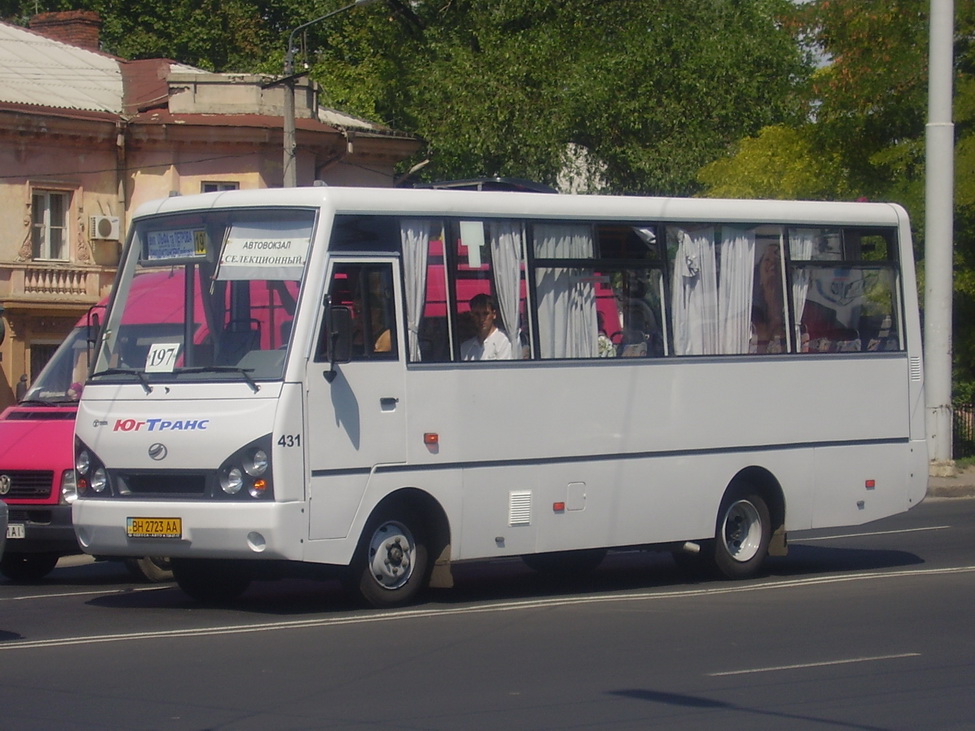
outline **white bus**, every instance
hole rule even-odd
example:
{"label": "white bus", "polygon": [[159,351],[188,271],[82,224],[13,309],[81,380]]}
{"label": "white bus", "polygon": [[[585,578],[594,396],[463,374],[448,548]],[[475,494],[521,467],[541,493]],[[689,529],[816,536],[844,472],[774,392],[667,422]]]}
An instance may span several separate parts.
{"label": "white bus", "polygon": [[[135,215],[98,351],[81,400],[76,430],[77,499],[72,512],[81,547],[100,556],[171,555],[178,584],[197,600],[222,600],[242,594],[252,579],[316,565],[337,568],[368,604],[390,607],[410,601],[423,586],[449,587],[453,562],[520,556],[536,569],[592,567],[608,549],[667,549],[738,578],[755,575],[767,555],[785,554],[787,531],[858,524],[907,510],[924,499],[927,477],[920,333],[909,221],[903,209],[889,204],[563,196],[557,194],[313,187],[216,193],[147,203]],[[173,323],[172,302],[182,308],[181,326],[136,333],[125,325],[134,276],[159,269],[172,274],[160,316]]]}

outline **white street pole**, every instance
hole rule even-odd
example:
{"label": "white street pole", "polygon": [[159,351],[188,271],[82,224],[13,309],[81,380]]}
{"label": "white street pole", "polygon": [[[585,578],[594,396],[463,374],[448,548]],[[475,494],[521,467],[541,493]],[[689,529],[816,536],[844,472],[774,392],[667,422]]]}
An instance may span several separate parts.
{"label": "white street pole", "polygon": [[954,474],[952,455],[952,360],[953,224],[954,130],[952,120],[953,34],[954,0],[930,0],[929,58],[929,91],[928,122],[926,126],[925,303],[924,321],[925,393],[930,469],[932,475]]}

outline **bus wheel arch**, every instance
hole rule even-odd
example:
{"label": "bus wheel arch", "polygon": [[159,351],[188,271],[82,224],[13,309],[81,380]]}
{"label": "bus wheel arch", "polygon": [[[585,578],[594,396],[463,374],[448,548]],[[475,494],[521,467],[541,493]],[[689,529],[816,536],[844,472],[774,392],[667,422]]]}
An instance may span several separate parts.
{"label": "bus wheel arch", "polygon": [[417,594],[430,584],[440,587],[452,585],[449,568],[450,538],[446,514],[438,502],[425,492],[412,488],[406,488],[387,496],[374,509],[366,521],[350,566],[349,587],[368,604],[378,608],[402,606],[413,601]]}
{"label": "bus wheel arch", "polygon": [[721,574],[729,578],[747,578],[757,574],[769,553],[783,554],[785,545],[784,520],[785,509],[784,496],[780,485],[771,473],[761,467],[749,467],[738,473],[730,483],[722,498],[716,520],[713,553],[714,564]]}

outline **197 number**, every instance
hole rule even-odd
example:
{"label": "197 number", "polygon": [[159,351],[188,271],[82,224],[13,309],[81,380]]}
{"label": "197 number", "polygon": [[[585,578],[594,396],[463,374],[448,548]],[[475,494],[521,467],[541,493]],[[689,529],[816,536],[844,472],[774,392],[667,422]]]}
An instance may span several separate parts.
{"label": "197 number", "polygon": [[288,448],[295,447],[300,447],[301,443],[301,434],[296,434],[292,435],[282,435],[277,442],[279,446]]}

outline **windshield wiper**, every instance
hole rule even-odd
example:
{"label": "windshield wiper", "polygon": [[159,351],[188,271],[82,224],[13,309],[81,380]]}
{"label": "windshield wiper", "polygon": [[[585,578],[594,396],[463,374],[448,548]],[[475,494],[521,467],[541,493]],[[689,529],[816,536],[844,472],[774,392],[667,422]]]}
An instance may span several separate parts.
{"label": "windshield wiper", "polygon": [[151,393],[152,389],[143,372],[135,369],[119,368],[109,368],[92,374],[92,378],[100,376],[115,375],[133,375],[137,377],[140,383],[147,394]]}
{"label": "windshield wiper", "polygon": [[17,403],[18,406],[37,407],[47,407],[52,408],[55,406],[60,404],[61,402],[56,400],[52,401],[33,399],[25,399]]}
{"label": "windshield wiper", "polygon": [[255,370],[252,368],[246,369],[235,366],[201,366],[197,367],[189,367],[176,369],[175,373],[236,373],[242,376],[254,393],[259,391],[260,387],[249,374]]}

